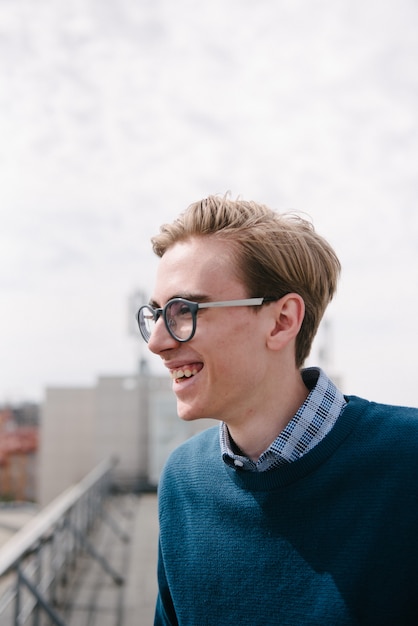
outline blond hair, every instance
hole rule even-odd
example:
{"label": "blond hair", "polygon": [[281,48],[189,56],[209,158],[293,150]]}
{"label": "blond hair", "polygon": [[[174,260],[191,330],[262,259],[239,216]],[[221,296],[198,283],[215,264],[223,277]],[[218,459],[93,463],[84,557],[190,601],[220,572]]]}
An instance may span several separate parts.
{"label": "blond hair", "polygon": [[213,236],[231,243],[236,254],[238,276],[248,291],[248,297],[281,297],[288,293],[297,293],[303,298],[305,305],[305,316],[296,340],[296,365],[300,368],[309,354],[313,340],[325,310],[334,295],[341,268],[339,260],[329,243],[316,232],[311,222],[295,214],[287,213],[280,214],[263,205],[250,201],[232,200],[225,196],[211,196],[192,204],[172,223],[162,225],[159,234],[151,239],[153,250],[160,257],[174,244],[192,237]]}

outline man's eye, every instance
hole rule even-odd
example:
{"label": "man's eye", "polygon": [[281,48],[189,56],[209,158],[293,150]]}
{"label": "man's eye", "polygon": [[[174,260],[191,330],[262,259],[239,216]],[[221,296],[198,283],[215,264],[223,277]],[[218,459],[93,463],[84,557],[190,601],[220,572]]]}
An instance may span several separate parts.
{"label": "man's eye", "polygon": [[178,311],[177,314],[182,316],[186,316],[191,314],[190,308],[186,305],[181,305],[183,306],[180,306]]}

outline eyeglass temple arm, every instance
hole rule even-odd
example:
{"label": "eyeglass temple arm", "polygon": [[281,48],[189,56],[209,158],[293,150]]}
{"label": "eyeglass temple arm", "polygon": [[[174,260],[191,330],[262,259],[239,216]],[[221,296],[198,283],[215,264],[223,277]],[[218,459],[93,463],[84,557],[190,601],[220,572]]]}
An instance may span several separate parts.
{"label": "eyeglass temple arm", "polygon": [[198,308],[226,307],[257,305],[261,305],[266,301],[270,301],[270,299],[261,297],[259,298],[254,298],[238,300],[223,301],[219,302],[198,303]]}

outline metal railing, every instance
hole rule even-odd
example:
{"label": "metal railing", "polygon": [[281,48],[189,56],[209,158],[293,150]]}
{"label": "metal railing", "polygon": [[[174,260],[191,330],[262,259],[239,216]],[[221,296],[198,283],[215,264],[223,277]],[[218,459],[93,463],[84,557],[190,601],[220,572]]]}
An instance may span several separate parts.
{"label": "metal railing", "polygon": [[86,553],[97,561],[117,585],[124,583],[122,576],[112,568],[103,555],[96,550],[89,537],[97,519],[106,519],[122,539],[126,539],[111,519],[107,517],[103,504],[111,486],[111,474],[114,464],[110,459],[101,463],[78,484],[68,489],[31,520],[8,541],[0,550],[0,582],[8,587],[0,597],[0,624],[6,626],[40,625],[46,615],[50,624],[65,626],[65,621],[59,611],[60,603],[59,593],[75,566],[78,556]]}

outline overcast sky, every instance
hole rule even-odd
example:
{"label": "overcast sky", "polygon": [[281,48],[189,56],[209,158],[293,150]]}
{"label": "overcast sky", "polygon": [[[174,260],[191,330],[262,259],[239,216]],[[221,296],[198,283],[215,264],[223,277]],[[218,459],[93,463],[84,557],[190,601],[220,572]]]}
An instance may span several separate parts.
{"label": "overcast sky", "polygon": [[418,3],[414,0],[212,0],[206,3],[195,0],[0,0],[0,401],[41,400],[46,386],[92,385],[98,376],[134,373],[142,346],[137,335],[129,334],[129,296],[138,289],[150,296],[156,265],[148,240],[164,221],[171,220],[190,203],[214,192],[261,201],[280,211],[295,210],[308,213],[317,228],[334,246],[344,266],[339,291],[328,312],[331,370],[341,376],[343,391],[380,401],[417,406],[418,228]]}

